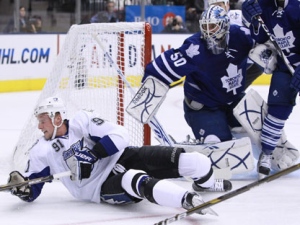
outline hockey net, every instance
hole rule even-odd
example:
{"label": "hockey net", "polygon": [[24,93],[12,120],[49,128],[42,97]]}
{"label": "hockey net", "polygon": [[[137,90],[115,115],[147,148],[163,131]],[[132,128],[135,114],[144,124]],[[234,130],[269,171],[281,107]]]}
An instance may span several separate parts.
{"label": "hockey net", "polygon": [[[137,146],[150,144],[150,129],[137,121],[128,114],[125,109],[132,97],[132,92],[122,80],[114,66],[109,61],[105,53],[109,54],[113,61],[124,75],[134,90],[137,91],[144,71],[144,67],[151,59],[151,26],[147,23],[131,23],[121,22],[119,23],[102,23],[82,25],[73,25],[70,29],[67,35],[62,48],[57,58],[53,68],[38,99],[37,104],[44,99],[51,96],[57,96],[62,97],[66,105],[68,118],[71,118],[78,110],[83,109],[96,111],[102,118],[124,126],[128,130],[131,140],[130,144]],[[38,126],[36,118],[32,115],[22,131],[13,156],[14,169],[23,171],[26,167],[29,150],[38,138],[42,136],[42,132],[38,130]],[[95,41],[95,35],[101,43],[103,48]]]}

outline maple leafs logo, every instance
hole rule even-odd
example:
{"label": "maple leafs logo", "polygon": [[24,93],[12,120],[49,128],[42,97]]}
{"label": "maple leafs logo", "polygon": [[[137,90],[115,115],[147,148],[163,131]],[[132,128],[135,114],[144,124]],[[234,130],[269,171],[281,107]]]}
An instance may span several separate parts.
{"label": "maple leafs logo", "polygon": [[191,58],[192,58],[196,55],[200,54],[199,49],[199,45],[195,45],[192,43],[186,51],[186,54]]}
{"label": "maple leafs logo", "polygon": [[285,49],[289,54],[290,52],[290,50],[288,49],[295,47],[293,44],[295,40],[295,38],[292,32],[293,31],[290,31],[285,34],[284,33],[282,26],[281,28],[278,24],[274,27],[273,31],[274,29],[275,38],[278,45],[279,45],[281,49]]}
{"label": "maple leafs logo", "polygon": [[232,64],[229,64],[228,68],[226,69],[228,76],[223,76],[221,79],[223,85],[222,87],[227,89],[227,92],[233,91],[234,96],[235,95],[237,94],[236,89],[242,86],[241,83],[243,79],[242,72],[242,70],[237,68],[237,66]]}

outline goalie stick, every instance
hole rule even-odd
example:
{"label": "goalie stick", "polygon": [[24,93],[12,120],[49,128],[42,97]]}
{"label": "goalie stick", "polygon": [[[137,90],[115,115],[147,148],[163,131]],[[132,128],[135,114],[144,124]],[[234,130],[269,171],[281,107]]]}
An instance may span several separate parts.
{"label": "goalie stick", "polygon": [[200,211],[204,209],[212,206],[229,199],[239,195],[247,191],[264,183],[273,181],[274,180],[280,177],[288,174],[300,169],[300,163],[280,171],[272,175],[268,176],[264,178],[251,183],[235,190],[211,200],[204,203],[187,211],[166,219],[154,224],[155,225],[163,225],[178,221],[184,218]]}
{"label": "goalie stick", "polygon": [[273,35],[270,32],[268,28],[265,24],[261,17],[259,16],[256,17],[256,18],[264,30],[265,32],[268,36],[271,42],[274,46],[276,49],[278,53],[281,57],[289,70],[293,76],[294,73],[294,69],[290,63],[280,47],[277,42]]}
{"label": "goalie stick", "polygon": [[11,184],[1,185],[0,187],[0,191],[5,191],[13,189],[11,188],[19,187],[36,184],[54,180],[64,177],[69,176],[71,175],[71,171],[65,171],[67,172],[63,172],[47,176],[33,179],[22,182],[15,184]]}
{"label": "goalie stick", "polygon": [[[173,142],[172,141],[166,133],[165,131],[156,118],[153,116],[149,123],[148,123],[150,127],[155,134],[157,138],[157,139],[162,145],[173,146]],[[133,96],[135,95],[135,91],[134,90],[130,84],[126,79],[124,74],[122,72],[118,66],[114,61],[110,55],[105,49],[105,48],[101,42],[98,38],[96,34],[93,34],[92,36],[96,42],[100,47],[103,51],[105,55],[108,59],[111,64],[116,70],[119,75],[122,79],[125,84],[127,85]]]}

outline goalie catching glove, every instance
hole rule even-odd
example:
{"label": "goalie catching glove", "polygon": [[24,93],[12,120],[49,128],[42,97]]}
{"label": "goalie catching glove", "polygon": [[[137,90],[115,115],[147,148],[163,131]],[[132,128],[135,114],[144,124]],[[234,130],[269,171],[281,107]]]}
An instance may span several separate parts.
{"label": "goalie catching glove", "polygon": [[[11,189],[11,194],[17,196],[24,201],[30,201],[31,195],[31,190],[30,186],[26,185],[27,186],[15,187]],[[17,171],[14,171],[9,174],[8,184],[11,185],[15,185],[23,182],[29,179],[27,178],[26,178],[21,174]]]}

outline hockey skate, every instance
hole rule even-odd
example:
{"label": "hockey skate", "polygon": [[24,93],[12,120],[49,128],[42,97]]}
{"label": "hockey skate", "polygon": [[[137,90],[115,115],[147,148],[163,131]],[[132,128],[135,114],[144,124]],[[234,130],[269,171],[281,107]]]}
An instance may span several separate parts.
{"label": "hockey skate", "polygon": [[[203,199],[202,198],[198,193],[194,192],[187,192],[184,196],[182,200],[182,207],[187,210],[191,209],[204,203]],[[196,213],[203,215],[208,214],[209,214],[217,216],[219,215],[216,212],[209,208],[206,208]]]}
{"label": "hockey skate", "polygon": [[258,162],[257,167],[259,178],[260,179],[261,179],[269,175],[270,173],[271,164],[272,154],[268,155],[266,155],[266,154],[262,152],[260,155]]}
{"label": "hockey skate", "polygon": [[223,192],[230,191],[232,188],[232,184],[229,180],[221,179],[216,179],[214,185],[208,188],[205,188],[200,186],[194,182],[192,185],[193,189],[198,192]]}

